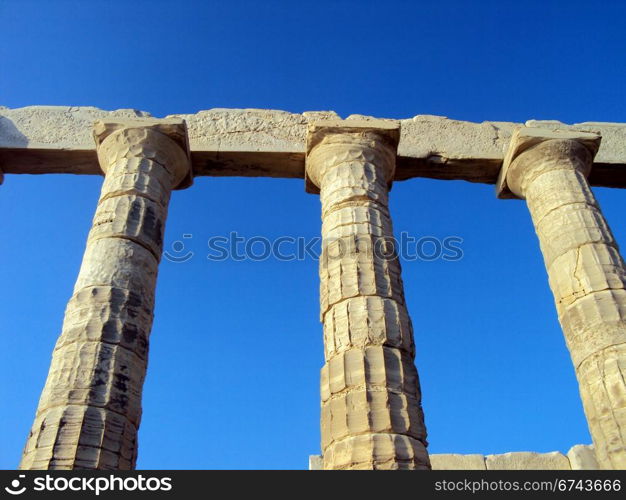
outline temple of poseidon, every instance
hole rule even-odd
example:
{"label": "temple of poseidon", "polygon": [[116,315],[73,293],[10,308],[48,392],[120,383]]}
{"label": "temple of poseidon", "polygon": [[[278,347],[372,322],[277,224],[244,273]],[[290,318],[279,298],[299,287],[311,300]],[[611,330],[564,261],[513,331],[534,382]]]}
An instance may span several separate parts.
{"label": "temple of poseidon", "polygon": [[[310,469],[626,469],[626,267],[610,229],[592,192],[592,186],[626,188],[626,124],[589,122],[573,125],[550,121],[472,123],[425,115],[399,121],[354,115],[342,120],[333,112],[294,113],[251,109],[216,109],[158,119],[134,110],[105,111],[90,107],[33,106],[19,109],[0,108],[0,181],[10,182],[11,175],[67,173],[104,176],[80,269],[20,463],[20,469],[133,469],[137,459],[142,389],[146,371],[156,281],[171,190],[189,188],[196,176],[232,176],[302,178],[305,190],[321,201],[320,318],[323,328],[325,362],[321,371],[321,454],[310,457]],[[415,177],[495,184],[495,197],[525,201],[537,234],[562,331],[571,356],[593,445],[575,445],[566,454],[521,452],[498,455],[429,454],[418,373],[414,361],[415,344],[398,261],[367,252],[353,252],[338,259],[326,258],[333,244],[383,243],[394,234],[387,200],[392,183]]]}

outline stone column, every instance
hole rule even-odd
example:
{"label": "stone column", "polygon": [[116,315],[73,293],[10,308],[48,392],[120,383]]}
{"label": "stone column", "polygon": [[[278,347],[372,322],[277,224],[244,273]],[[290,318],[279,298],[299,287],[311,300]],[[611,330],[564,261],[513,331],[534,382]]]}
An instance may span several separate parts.
{"label": "stone column", "polygon": [[500,197],[518,197],[526,200],[539,240],[559,318],[577,375],[581,397],[600,466],[606,469],[626,469],[626,269],[617,244],[590,189],[587,178],[600,143],[600,136],[589,133],[522,128],[514,134],[498,183]]}
{"label": "stone column", "polygon": [[332,121],[312,123],[309,128],[306,165],[307,191],[320,193],[322,208],[322,257],[320,261],[320,280],[321,320],[324,326],[325,364],[321,372],[322,417],[321,422],[323,460],[325,469],[430,469],[418,376],[414,363],[414,347],[412,326],[405,303],[399,263],[392,240],[393,232],[388,206],[388,191],[394,175],[399,126],[397,122],[377,121]]}
{"label": "stone column", "polygon": [[153,318],[155,288],[169,198],[172,190],[190,184],[191,174],[185,122],[180,120],[134,120],[114,123],[97,122],[94,131],[100,165],[106,175],[74,292],[66,309],[62,332],[54,349],[52,363],[20,465],[20,469],[134,469],[137,455],[137,435],[141,414],[141,397],[147,362],[148,340]]}

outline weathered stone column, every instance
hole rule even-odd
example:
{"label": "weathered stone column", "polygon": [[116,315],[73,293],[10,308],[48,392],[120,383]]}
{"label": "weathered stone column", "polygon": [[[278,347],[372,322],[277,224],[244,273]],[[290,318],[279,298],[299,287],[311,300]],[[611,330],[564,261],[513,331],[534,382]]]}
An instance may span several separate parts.
{"label": "weathered stone column", "polygon": [[322,257],[320,261],[321,319],[324,325],[325,363],[321,373],[322,415],[321,420],[324,469],[430,469],[418,376],[414,363],[414,347],[412,326],[405,303],[399,261],[392,241],[393,233],[388,206],[388,192],[394,173],[399,131],[398,122],[380,121],[333,121],[312,123],[309,128],[306,168],[307,191],[320,193],[322,208]]}
{"label": "weathered stone column", "polygon": [[171,190],[189,185],[191,177],[185,122],[180,120],[136,120],[112,123],[97,122],[94,130],[99,159],[105,178],[74,292],[67,306],[62,332],[54,350],[52,363],[20,465],[20,469],[133,469],[137,454],[137,435],[141,414],[141,397],[147,362],[148,339],[152,324],[157,271],[161,253],[164,228]]}
{"label": "weathered stone column", "polygon": [[626,469],[626,269],[614,238],[589,187],[587,176],[600,143],[600,137],[591,133],[573,132],[559,132],[527,128],[519,130],[513,137],[499,180],[499,196],[508,198],[511,194],[526,200],[539,240],[559,318],[574,365],[585,411],[600,467],[607,469]]}

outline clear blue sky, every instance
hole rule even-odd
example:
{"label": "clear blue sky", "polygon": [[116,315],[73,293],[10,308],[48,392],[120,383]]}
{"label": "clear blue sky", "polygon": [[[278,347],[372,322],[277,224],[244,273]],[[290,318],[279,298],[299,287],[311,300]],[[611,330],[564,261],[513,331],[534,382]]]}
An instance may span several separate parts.
{"label": "clear blue sky", "polygon": [[[135,108],[160,116],[219,107],[281,109],[294,112],[332,109],[344,117],[353,113],[399,118],[428,113],[469,121],[546,119],[626,122],[625,2],[527,1],[296,2],[220,1],[50,1],[1,0],[0,106],[85,105],[106,109]],[[245,236],[316,236],[320,229],[318,197],[305,193],[303,180],[199,178],[191,188],[174,194],[167,226],[166,249],[184,234],[194,234],[185,244],[196,254],[187,264],[161,263],[140,441],[138,468],[306,468],[308,455],[319,452],[319,370],[323,363],[321,326],[318,321],[317,261],[211,262],[206,259],[208,237],[236,231]],[[496,200],[493,186],[417,179],[395,184],[391,204],[396,233],[463,237],[464,258],[457,262],[406,262],[402,271],[415,333],[431,452],[485,453],[566,450],[573,444],[590,442],[571,363],[560,331],[536,238],[524,202]],[[33,417],[78,268],[101,184],[100,177],[54,176],[7,176],[0,190],[0,421],[0,468],[16,468]],[[623,208],[626,192],[596,188],[596,193],[619,242],[626,242]]]}

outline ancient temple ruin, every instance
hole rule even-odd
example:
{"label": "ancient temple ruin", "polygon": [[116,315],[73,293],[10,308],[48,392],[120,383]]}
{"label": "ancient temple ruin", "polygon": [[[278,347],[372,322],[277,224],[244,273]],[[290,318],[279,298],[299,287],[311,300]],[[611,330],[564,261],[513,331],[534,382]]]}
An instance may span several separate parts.
{"label": "ancient temple ruin", "polygon": [[562,329],[572,358],[594,448],[576,448],[568,458],[553,458],[564,468],[626,469],[626,267],[590,186],[626,187],[626,125],[588,122],[571,126],[552,121],[470,123],[423,115],[405,120],[385,120],[356,115],[343,120],[331,112],[286,113],[281,111],[217,109],[157,119],[133,110],[104,111],[94,108],[44,107],[0,108],[0,175],[69,173],[105,176],[80,270],[20,465],[21,469],[131,469],[135,467],[148,342],[153,318],[155,287],[171,190],[189,188],[196,176],[257,176],[303,178],[308,192],[320,195],[322,218],[323,253],[320,262],[320,319],[323,325],[325,363],[321,372],[321,455],[314,469],[361,469],[491,468],[507,468],[507,463],[548,459],[502,458],[457,455],[429,457],[418,374],[414,362],[413,330],[404,297],[399,259],[387,259],[371,252],[354,252],[337,259],[326,258],[336,242],[356,247],[364,241],[374,244],[394,236],[387,195],[393,182],[416,177],[495,184],[497,197],[525,200],[537,233]]}

